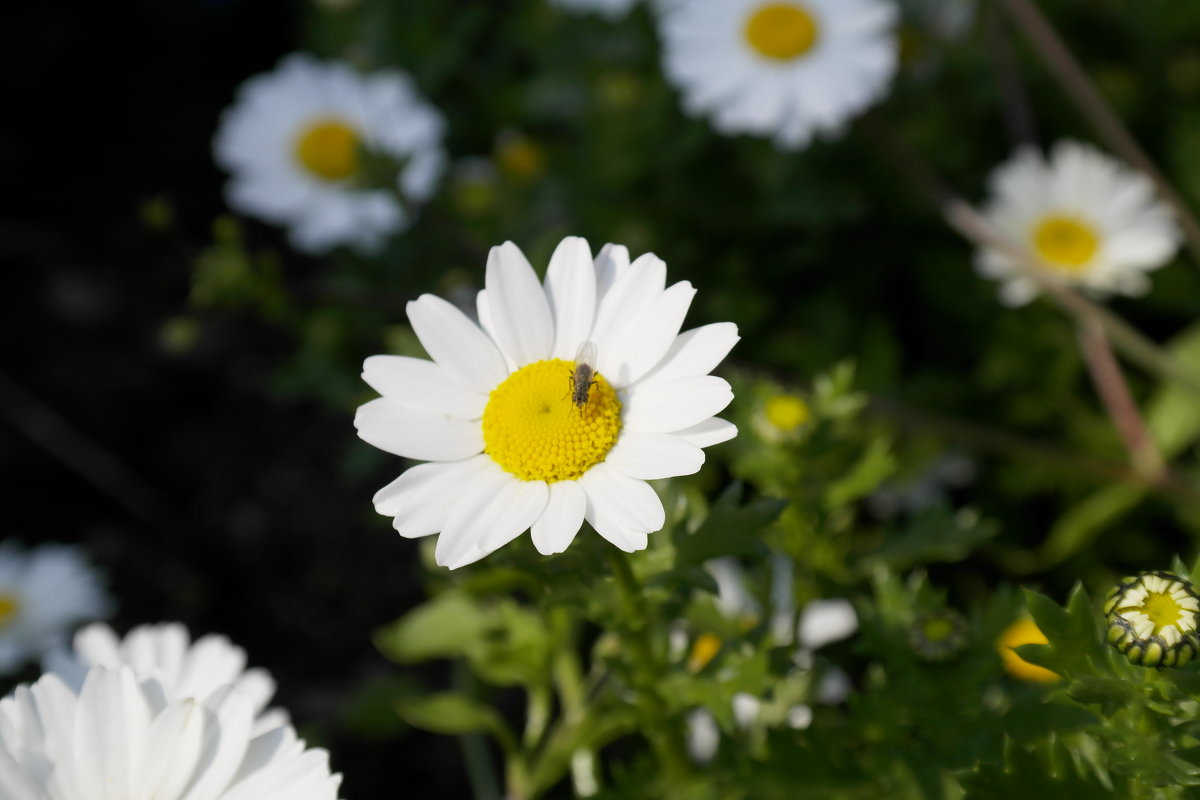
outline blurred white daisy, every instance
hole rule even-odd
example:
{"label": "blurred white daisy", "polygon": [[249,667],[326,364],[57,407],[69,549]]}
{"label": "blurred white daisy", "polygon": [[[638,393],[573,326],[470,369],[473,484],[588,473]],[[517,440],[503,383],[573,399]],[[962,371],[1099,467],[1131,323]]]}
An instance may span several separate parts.
{"label": "blurred white daisy", "polygon": [[797,629],[798,642],[803,649],[815,650],[849,637],[858,631],[858,618],[851,602],[842,598],[812,600],[801,611]]}
{"label": "blurred white daisy", "polygon": [[550,0],[551,4],[573,12],[592,13],[611,19],[616,19],[626,15],[638,0]]}
{"label": "blurred white daisy", "polygon": [[716,130],[727,135],[742,133],[773,137],[780,148],[803,149],[815,134],[839,133],[845,121],[879,99],[885,93],[897,64],[897,45],[893,30],[898,11],[890,0],[676,0],[663,4],[660,18],[666,76],[682,90],[684,108],[691,115],[709,115]]}
{"label": "blurred white daisy", "polygon": [[479,325],[443,299],[427,294],[408,305],[408,319],[432,360],[378,355],[365,360],[363,378],[383,396],[358,408],[355,423],[362,440],[396,455],[431,462],[412,467],[374,496],[376,511],[394,518],[395,529],[407,538],[437,534],[436,563],[454,569],[481,559],[531,528],[533,543],[543,555],[565,551],[586,519],[601,536],[626,552],[646,548],[649,534],[664,526],[664,505],[646,481],[695,473],[704,462],[703,448],[736,436],[736,426],[715,417],[733,398],[728,382],[708,374],[739,340],[734,323],[717,323],[678,333],[695,291],[687,281],[666,287],[666,264],[649,253],[631,263],[625,247],[607,245],[595,260],[583,238],[567,238],[555,249],[543,285],[520,250],[510,242],[490,251],[484,289],[478,296]]}
{"label": "blurred white daisy", "polygon": [[228,203],[237,210],[289,228],[290,241],[299,250],[319,254],[341,244],[368,252],[378,249],[389,235],[407,226],[413,217],[413,206],[431,197],[446,160],[441,145],[444,124],[441,115],[420,97],[406,74],[393,69],[362,76],[343,62],[322,63],[305,54],[292,54],[283,59],[275,71],[248,79],[240,89],[235,103],[224,112],[213,144],[217,163],[232,174],[226,190]]}
{"label": "blurred white daisy", "polygon": [[227,686],[232,686],[252,701],[258,732],[287,724],[287,715],[279,708],[263,713],[275,690],[275,683],[268,672],[259,668],[246,669],[246,652],[222,635],[206,635],[192,642],[187,628],[179,623],[137,626],[122,639],[106,624],[96,623],[81,630],[75,635],[72,648],[53,651],[46,659],[45,670],[59,674],[75,691],[80,689],[90,669],[97,666],[112,670],[129,666],[140,679],[154,679],[162,688],[168,701],[191,698],[204,703]]}
{"label": "blurred white daisy", "polygon": [[[996,230],[1027,249],[1045,278],[1066,285],[1073,285],[1100,294],[1142,294],[1150,288],[1146,272],[1161,267],[1173,257],[1182,238],[1170,208],[1157,198],[1149,178],[1089,145],[1064,140],[1055,145],[1048,159],[1032,147],[1023,148],[1009,161],[994,170],[989,179],[989,196],[981,211]],[[982,275],[1001,281],[1000,300],[1009,305],[1023,305],[1039,294],[1037,285],[1008,254],[985,247],[977,252],[976,265]]]}
{"label": "blurred white daisy", "polygon": [[88,563],[80,549],[62,545],[42,545],[24,552],[11,542],[0,543],[0,673],[11,672],[29,659],[39,660],[51,650],[64,644],[75,626],[83,621],[106,617],[112,611],[112,602],[102,586],[100,574]]}
{"label": "blurred white daisy", "polygon": [[254,733],[254,699],[229,685],[204,700],[193,698],[168,699],[155,679],[139,679],[129,667],[115,671],[93,666],[78,692],[52,672],[31,685],[21,685],[0,704],[0,796],[17,800],[317,800],[335,800],[342,776],[331,774],[325,750],[308,749],[289,726]]}

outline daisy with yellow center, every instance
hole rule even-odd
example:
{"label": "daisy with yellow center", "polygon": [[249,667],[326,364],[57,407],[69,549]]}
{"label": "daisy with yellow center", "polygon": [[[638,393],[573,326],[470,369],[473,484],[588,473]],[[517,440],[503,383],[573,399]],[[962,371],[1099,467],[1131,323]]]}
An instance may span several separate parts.
{"label": "daisy with yellow center", "polygon": [[1108,625],[1107,640],[1134,663],[1149,666],[1181,667],[1193,659],[1200,650],[1200,598],[1192,584],[1169,572],[1153,572],[1126,579],[1109,592],[1105,606],[1106,620]]}
{"label": "daisy with yellow center", "polygon": [[1015,648],[1027,644],[1047,644],[1048,640],[1032,619],[1026,617],[1016,621],[1005,630],[995,644],[1001,657],[1005,670],[1015,677],[1029,682],[1048,683],[1057,681],[1060,677],[1057,673],[1026,661],[1016,652]]}
{"label": "daisy with yellow center", "polygon": [[[694,473],[704,462],[703,448],[734,437],[736,426],[715,417],[733,398],[728,382],[708,374],[738,341],[733,323],[717,323],[679,333],[695,290],[685,281],[666,287],[666,264],[651,254],[631,262],[625,248],[608,244],[594,261],[586,241],[569,237],[556,248],[542,284],[520,250],[510,242],[492,249],[477,304],[478,324],[445,300],[426,294],[408,305],[408,318],[431,360],[377,355],[366,360],[362,377],[383,396],[359,408],[355,421],[360,438],[395,455],[428,462],[411,468],[374,496],[376,511],[393,518],[396,531],[408,538],[439,534],[435,555],[438,565],[455,568],[477,561],[531,529],[533,544],[545,555],[565,551],[585,520],[603,537],[625,551],[641,550],[666,519],[662,503],[646,481]],[[595,363],[581,363],[583,352],[595,353]]]}
{"label": "daisy with yellow center", "polygon": [[[998,232],[1027,250],[1033,263],[1045,279],[1086,289],[1096,294],[1142,294],[1150,287],[1146,274],[1170,261],[1182,238],[1169,207],[1157,198],[1150,179],[1088,145],[1067,141],[1058,143],[1046,158],[1035,149],[1026,147],[992,173],[984,215]],[[1015,263],[1008,254],[988,247],[977,254],[976,263],[981,275],[1002,281],[1001,300],[1010,305],[1023,305],[1038,294],[1037,282],[1027,275],[1027,266]]]}
{"label": "daisy with yellow center", "polygon": [[318,254],[342,244],[366,252],[377,250],[390,235],[411,223],[414,207],[431,197],[445,162],[441,144],[443,125],[442,117],[418,96],[407,76],[395,70],[362,75],[340,62],[320,62],[302,53],[287,56],[274,72],[250,78],[241,88],[236,103],[225,111],[213,145],[217,163],[231,173],[226,199],[234,209],[289,228],[291,242],[297,249]]}
{"label": "daisy with yellow center", "polygon": [[55,649],[63,647],[73,628],[81,622],[106,616],[111,612],[112,601],[102,587],[100,576],[88,563],[82,552],[74,547],[48,544],[22,551],[12,542],[0,543],[0,675],[13,671],[29,660],[39,660]]}
{"label": "daisy with yellow center", "polygon": [[790,149],[804,148],[815,134],[838,134],[847,120],[883,96],[897,65],[897,45],[892,31],[898,11],[889,0],[677,0],[662,10],[660,27],[664,46],[664,66],[669,79],[681,89],[685,109],[689,114],[710,116],[717,131],[727,135],[742,133],[773,137],[779,146]]}

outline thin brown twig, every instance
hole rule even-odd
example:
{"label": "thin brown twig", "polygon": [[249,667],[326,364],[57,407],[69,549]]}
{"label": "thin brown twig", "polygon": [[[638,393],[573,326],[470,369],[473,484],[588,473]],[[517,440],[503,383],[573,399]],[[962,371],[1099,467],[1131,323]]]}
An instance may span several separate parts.
{"label": "thin brown twig", "polygon": [[1114,425],[1129,451],[1132,466],[1136,472],[1152,483],[1161,479],[1166,470],[1165,462],[1156,444],[1149,434],[1120,367],[1111,350],[1103,327],[1093,321],[1080,324],[1079,339],[1082,352],[1097,391]]}
{"label": "thin brown twig", "polygon": [[1063,90],[1094,127],[1110,149],[1122,155],[1127,161],[1150,177],[1161,195],[1174,209],[1196,262],[1200,266],[1200,223],[1182,198],[1146,153],[1098,90],[1047,19],[1030,0],[1002,0],[1002,5],[1013,20],[1024,32],[1048,70],[1057,80]]}
{"label": "thin brown twig", "polygon": [[20,432],[112,498],[133,515],[148,523],[162,525],[167,518],[167,503],[157,491],[137,476],[114,455],[77,429],[53,409],[32,395],[10,378],[0,372],[0,413]]}

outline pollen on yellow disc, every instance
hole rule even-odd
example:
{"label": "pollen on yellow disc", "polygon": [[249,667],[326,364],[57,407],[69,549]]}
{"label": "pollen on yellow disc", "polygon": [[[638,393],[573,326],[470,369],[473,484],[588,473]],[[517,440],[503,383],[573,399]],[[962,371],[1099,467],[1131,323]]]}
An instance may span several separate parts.
{"label": "pollen on yellow disc", "polygon": [[747,41],[754,50],[763,57],[779,61],[789,61],[803,56],[811,50],[819,38],[819,25],[812,12],[803,4],[795,2],[762,3],[747,19],[744,33]]}
{"label": "pollen on yellow disc", "polygon": [[1040,220],[1033,233],[1033,241],[1036,253],[1046,265],[1069,274],[1079,274],[1085,271],[1095,255],[1099,245],[1099,237],[1091,226],[1075,217],[1064,215],[1050,215]]}
{"label": "pollen on yellow disc", "polygon": [[614,390],[601,375],[595,374],[586,404],[578,406],[572,401],[572,378],[575,362],[555,359],[530,364],[513,373],[491,393],[482,420],[485,450],[503,469],[523,480],[552,482],[577,479],[589,469],[604,460],[617,441],[621,426],[621,404]]}
{"label": "pollen on yellow disc", "polygon": [[810,418],[810,409],[803,399],[795,395],[779,394],[768,398],[764,405],[764,411],[767,421],[776,428],[784,432],[791,432],[803,425]]}
{"label": "pollen on yellow disc", "polygon": [[697,637],[693,644],[687,665],[688,670],[693,673],[697,673],[710,663],[720,650],[722,646],[722,641],[718,636],[712,633],[704,633]]}
{"label": "pollen on yellow disc", "polygon": [[1170,594],[1163,592],[1149,592],[1139,610],[1148,617],[1153,624],[1155,633],[1165,627],[1172,626],[1179,622],[1183,615],[1183,610],[1180,604]]}
{"label": "pollen on yellow disc", "polygon": [[359,161],[360,137],[354,128],[342,120],[331,118],[323,118],[314,121],[302,130],[295,140],[295,158],[306,170],[320,178],[331,181],[345,180],[357,174],[360,166]]}
{"label": "pollen on yellow disc", "polygon": [[1015,622],[1004,631],[997,641],[996,645],[1006,670],[1012,675],[1022,680],[1034,682],[1051,682],[1059,680],[1059,676],[1052,671],[1024,660],[1015,652],[1014,648],[1026,644],[1047,644],[1048,640],[1031,618],[1024,618]]}
{"label": "pollen on yellow disc", "polygon": [[19,611],[20,605],[16,597],[9,594],[0,593],[0,629],[6,627],[15,617]]}

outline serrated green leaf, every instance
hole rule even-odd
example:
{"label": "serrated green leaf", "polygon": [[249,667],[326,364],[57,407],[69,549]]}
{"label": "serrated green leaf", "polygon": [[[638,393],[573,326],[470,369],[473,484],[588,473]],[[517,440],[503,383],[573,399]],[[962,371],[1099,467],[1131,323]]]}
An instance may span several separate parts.
{"label": "serrated green leaf", "polygon": [[707,517],[697,530],[690,534],[677,528],[673,537],[678,563],[682,565],[698,565],[710,559],[726,555],[761,556],[767,552],[767,547],[758,534],[763,527],[776,519],[786,506],[788,501],[771,498],[759,498],[742,506],[743,486],[735,482],[723,491],[711,508]]}

